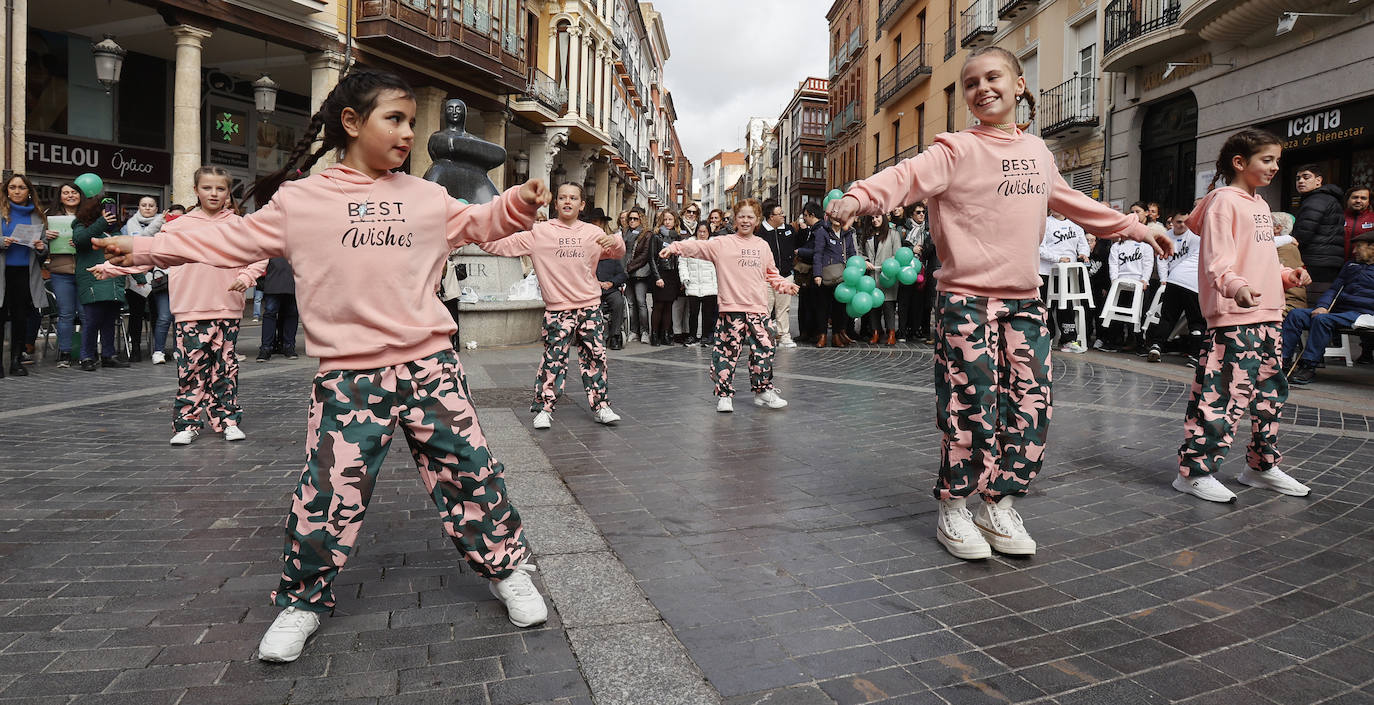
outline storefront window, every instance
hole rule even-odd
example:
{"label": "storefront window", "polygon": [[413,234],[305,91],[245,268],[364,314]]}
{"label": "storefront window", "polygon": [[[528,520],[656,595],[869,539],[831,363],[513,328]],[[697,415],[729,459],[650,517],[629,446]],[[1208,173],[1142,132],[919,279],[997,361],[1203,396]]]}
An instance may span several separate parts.
{"label": "storefront window", "polygon": [[122,81],[116,90],[119,108],[117,118],[119,143],[162,149],[169,148],[169,132],[167,128],[168,106],[168,64],[161,59],[141,54],[130,53],[126,58],[122,76],[136,77],[136,80]]}
{"label": "storefront window", "polygon": [[269,173],[284,167],[297,140],[296,128],[273,121],[263,121],[258,123],[256,157],[256,165],[259,173]]}

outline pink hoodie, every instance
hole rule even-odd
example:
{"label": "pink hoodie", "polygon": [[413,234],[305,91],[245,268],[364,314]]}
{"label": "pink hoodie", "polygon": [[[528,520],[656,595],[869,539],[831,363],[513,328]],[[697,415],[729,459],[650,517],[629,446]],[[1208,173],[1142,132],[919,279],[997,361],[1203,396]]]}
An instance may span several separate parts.
{"label": "pink hoodie", "polygon": [[596,273],[597,261],[621,257],[626,249],[620,234],[612,235],[616,243],[609,249],[603,249],[596,241],[606,232],[593,224],[577,221],[571,227],[556,219],[537,223],[531,229],[500,240],[478,243],[479,247],[486,252],[507,257],[530,256],[537,274],[541,293],[547,310],[564,311],[600,305],[602,291]]}
{"label": "pink hoodie", "polygon": [[[1275,246],[1271,210],[1262,196],[1249,194],[1237,187],[1227,186],[1210,192],[1188,218],[1187,225],[1200,239],[1198,290],[1202,312],[1211,328],[1282,321],[1285,301],[1284,288],[1297,286],[1295,270],[1281,266]],[[1243,309],[1233,300],[1236,293],[1246,285],[1260,295],[1258,306]]]}
{"label": "pink hoodie", "polygon": [[[170,294],[170,306],[177,322],[224,319],[241,319],[243,314],[245,297],[243,292],[230,291],[229,287],[237,280],[250,288],[265,272],[269,260],[263,259],[241,269],[224,269],[204,264],[188,263],[168,270],[168,290]],[[225,209],[209,217],[201,210],[195,209],[176,219],[165,224],[161,232],[175,237],[209,223],[230,225],[234,230],[226,235],[231,238],[242,237],[243,218]]]}
{"label": "pink hoodie", "polygon": [[449,348],[455,324],[435,293],[443,265],[450,251],[467,243],[497,239],[531,226],[535,207],[522,201],[513,187],[492,203],[472,206],[458,203],[439,185],[407,174],[389,173],[375,180],[353,169],[338,164],[321,173],[284,184],[269,204],[238,222],[216,221],[176,234],[134,239],[134,263],[168,266],[195,261],[222,267],[239,267],[271,257],[285,256],[293,266],[299,309],[310,353],[321,358],[320,370],[354,370],[378,368],[410,362]]}
{"label": "pink hoodie", "polygon": [[938,134],[931,148],[852,186],[844,196],[858,200],[860,214],[880,214],[902,205],[926,200],[941,266],[936,273],[939,291],[1005,299],[1025,299],[1038,297],[1038,250],[1044,235],[1046,209],[1054,209],[1096,235],[1146,240],[1150,231],[1133,216],[1120,213],[1069,187],[1055,167],[1054,157],[1040,138],[1018,131],[1014,135],[987,126],[976,126],[960,132]]}
{"label": "pink hoodie", "polygon": [[766,241],[753,235],[730,234],[705,240],[681,240],[669,244],[666,249],[672,254],[711,261],[715,266],[717,278],[719,311],[723,313],[768,313],[769,309],[760,283],[765,283],[780,293],[791,293],[792,284],[780,276],[771,249]]}

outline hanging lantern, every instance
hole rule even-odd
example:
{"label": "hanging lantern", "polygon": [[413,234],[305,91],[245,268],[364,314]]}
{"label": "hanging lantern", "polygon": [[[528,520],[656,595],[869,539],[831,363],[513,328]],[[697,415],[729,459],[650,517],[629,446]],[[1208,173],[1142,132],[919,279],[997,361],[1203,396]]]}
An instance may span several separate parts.
{"label": "hanging lantern", "polygon": [[123,63],[127,52],[114,41],[113,35],[105,34],[102,41],[92,46],[92,53],[94,58],[96,75],[98,82],[105,87],[107,95],[111,92],[112,87],[119,82]]}
{"label": "hanging lantern", "polygon": [[265,72],[261,77],[252,83],[256,110],[263,118],[275,111],[275,108],[278,86]]}

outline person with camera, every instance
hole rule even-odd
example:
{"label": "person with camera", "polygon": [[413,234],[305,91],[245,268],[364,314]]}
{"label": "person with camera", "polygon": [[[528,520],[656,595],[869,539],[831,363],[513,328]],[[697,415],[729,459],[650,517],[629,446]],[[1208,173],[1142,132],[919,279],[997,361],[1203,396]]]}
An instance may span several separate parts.
{"label": "person with camera", "polygon": [[77,209],[72,228],[74,248],[76,252],[76,278],[78,299],[81,305],[82,335],[82,347],[80,355],[80,369],[89,372],[96,370],[97,341],[99,345],[100,368],[128,368],[130,363],[118,358],[115,335],[116,322],[125,299],[126,279],[123,275],[101,280],[89,270],[104,263],[104,250],[92,246],[92,239],[119,232],[121,226],[115,214],[113,200],[94,197],[83,197]]}

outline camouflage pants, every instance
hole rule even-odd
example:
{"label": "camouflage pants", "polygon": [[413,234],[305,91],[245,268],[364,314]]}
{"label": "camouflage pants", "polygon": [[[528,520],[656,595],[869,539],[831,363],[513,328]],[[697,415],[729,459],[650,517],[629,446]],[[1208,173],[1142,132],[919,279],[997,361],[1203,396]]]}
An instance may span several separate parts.
{"label": "camouflage pants", "polygon": [[590,408],[594,411],[608,405],[608,390],[605,339],[602,308],[598,306],[562,311],[545,310],[543,331],[544,353],[536,381],[531,412],[553,411],[558,398],[562,393],[573,341],[577,341],[582,372],[582,379]]}
{"label": "camouflage pants", "polygon": [[1208,331],[1199,365],[1196,372],[1185,420],[1185,439],[1179,450],[1180,473],[1185,476],[1201,476],[1217,472],[1232,442],[1236,428],[1247,409],[1252,419],[1252,433],[1247,455],[1248,466],[1260,470],[1268,470],[1280,464],[1281,455],[1277,448],[1279,418],[1290,388],[1280,362],[1280,324],[1276,322],[1215,328]]}
{"label": "camouflage pants", "polygon": [[728,312],[719,314],[713,342],[711,378],[715,384],[714,392],[717,397],[734,397],[735,391],[732,383],[737,361],[743,347],[746,343],[750,346],[749,361],[750,387],[757,394],[772,389],[773,367],[777,336],[774,322],[768,314]]}
{"label": "camouflage pants", "polygon": [[938,314],[935,375],[937,426],[943,434],[940,471],[933,495],[941,500],[978,494],[991,501],[1006,495],[1025,495],[1029,484],[1041,468],[1052,410],[1050,352],[1052,340],[1047,328],[1045,305],[1037,299],[1006,300],[941,292]]}
{"label": "camouflage pants", "polygon": [[336,603],[331,584],[355,547],[377,475],[398,427],[405,437],[424,484],[439,511],[444,530],[475,571],[490,579],[503,579],[528,556],[519,515],[507,496],[502,465],[492,458],[476,416],[457,356],[451,349],[413,362],[373,370],[321,372],[314,380],[308,417],[307,460],[287,518],[283,575],[272,597],[274,604],[328,612]]}
{"label": "camouflage pants", "polygon": [[241,410],[237,403],[237,381],[239,366],[235,347],[240,328],[239,319],[218,319],[180,322],[175,323],[175,337],[177,349],[178,389],[174,404],[174,426],[177,431],[203,428],[202,414],[207,415],[212,432],[223,432],[225,425],[237,425],[241,418]]}

